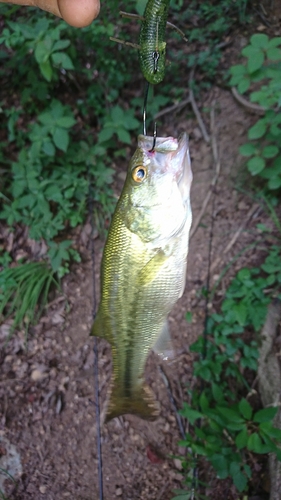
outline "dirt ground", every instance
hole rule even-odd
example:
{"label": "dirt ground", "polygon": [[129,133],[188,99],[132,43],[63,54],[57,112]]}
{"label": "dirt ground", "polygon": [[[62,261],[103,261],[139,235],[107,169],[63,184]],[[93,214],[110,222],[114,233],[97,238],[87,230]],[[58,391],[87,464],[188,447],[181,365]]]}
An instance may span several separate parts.
{"label": "dirt ground", "polygon": [[[72,271],[64,280],[64,296],[58,296],[50,305],[47,313],[29,335],[27,351],[24,347],[24,332],[17,332],[5,347],[5,342],[9,329],[9,322],[0,327],[1,356],[0,361],[0,458],[13,452],[17,486],[9,478],[5,482],[6,495],[13,500],[61,500],[65,499],[88,500],[98,499],[98,473],[93,365],[94,361],[93,348],[94,339],[89,337],[92,315],[93,292],[92,283],[92,265],[89,244],[89,224],[85,224],[77,237],[82,248],[83,263],[73,267]],[[211,215],[214,214],[214,227],[211,283],[215,282],[229,260],[257,237],[256,223],[268,223],[267,216],[258,205],[253,209],[254,202],[250,196],[236,189],[241,161],[237,148],[245,141],[248,128],[257,118],[237,104],[230,92],[214,88],[208,95],[203,105],[208,111],[215,100],[215,130],[221,166],[218,182],[200,226],[190,242],[186,289],[184,295],[172,311],[169,321],[176,352],[175,359],[164,366],[178,405],[188,399],[187,391],[192,383],[192,356],[189,351],[190,344],[202,333],[204,314],[204,300],[197,297],[197,293],[206,282]],[[173,490],[181,486],[183,477],[179,460],[170,455],[183,455],[184,450],[178,446],[180,435],[174,411],[158,368],[159,359],[152,353],[147,363],[146,378],[161,406],[161,416],[152,424],[130,415],[116,419],[102,426],[102,448],[105,500],[120,498],[127,500],[170,500],[173,496]],[[178,136],[181,131],[186,130],[190,137],[190,149],[194,178],[191,195],[194,222],[199,213],[215,173],[211,144],[205,142],[189,106],[174,115],[167,115],[161,134]],[[105,341],[99,340],[99,380],[101,392],[101,410],[103,418],[111,367],[110,350]],[[249,266],[258,264],[261,254],[259,249],[252,249],[239,257],[222,282],[218,293],[222,295],[231,275],[246,262]],[[96,262],[95,276],[98,283],[101,254],[104,241],[97,238],[95,242]],[[116,193],[121,191],[126,163],[119,168],[116,178]],[[210,475],[206,492],[207,498],[212,498],[212,488],[217,479]],[[231,488],[226,488],[218,498],[235,499]],[[240,228],[239,236],[228,252],[226,247]],[[185,314],[189,309],[193,314],[192,324],[186,323]],[[210,132],[209,111],[203,116]],[[242,187],[247,191],[248,183],[243,182]],[[264,497],[255,495],[256,500]]]}

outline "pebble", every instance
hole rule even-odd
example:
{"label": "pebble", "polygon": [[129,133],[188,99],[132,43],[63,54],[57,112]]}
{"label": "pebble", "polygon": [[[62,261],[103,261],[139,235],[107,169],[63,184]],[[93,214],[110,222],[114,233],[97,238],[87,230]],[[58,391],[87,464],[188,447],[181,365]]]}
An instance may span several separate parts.
{"label": "pebble", "polygon": [[40,493],[45,494],[47,490],[47,487],[45,485],[41,485],[39,488]]}
{"label": "pebble", "polygon": [[36,369],[32,371],[31,375],[31,379],[35,382],[37,382],[43,380],[47,375],[48,374],[44,373],[38,369]]}
{"label": "pebble", "polygon": [[181,470],[182,470],[182,463],[180,459],[176,458],[175,460],[174,458],[174,464],[176,468],[176,469]]}
{"label": "pebble", "polygon": [[116,496],[121,496],[123,493],[122,488],[117,488],[115,492]]}

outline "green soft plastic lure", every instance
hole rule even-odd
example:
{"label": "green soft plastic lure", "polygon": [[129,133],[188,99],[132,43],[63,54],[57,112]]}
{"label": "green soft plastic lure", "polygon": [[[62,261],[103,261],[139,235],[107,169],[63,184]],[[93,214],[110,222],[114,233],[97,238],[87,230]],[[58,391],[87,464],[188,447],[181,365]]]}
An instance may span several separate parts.
{"label": "green soft plastic lure", "polygon": [[125,12],[119,12],[124,17],[141,20],[141,28],[140,32],[139,45],[131,42],[123,41],[117,38],[109,37],[112,41],[131,46],[139,50],[139,56],[141,71],[148,82],[152,84],[159,84],[163,79],[165,74],[166,58],[166,43],[165,39],[167,26],[176,30],[186,42],[187,40],[183,32],[175,25],[167,21],[170,0],[148,0],[145,8],[144,15],[142,16]]}
{"label": "green soft plastic lure", "polygon": [[163,79],[165,74],[166,54],[166,42],[165,40],[168,12],[170,0],[148,0],[145,10],[140,32],[140,44],[139,57],[141,69],[142,72],[147,81],[152,84],[159,84]]}

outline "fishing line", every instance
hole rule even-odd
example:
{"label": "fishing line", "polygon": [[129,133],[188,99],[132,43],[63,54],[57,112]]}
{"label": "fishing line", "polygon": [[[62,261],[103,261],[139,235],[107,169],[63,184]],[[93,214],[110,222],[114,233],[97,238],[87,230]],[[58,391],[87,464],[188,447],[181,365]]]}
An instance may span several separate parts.
{"label": "fishing line", "polygon": [[149,89],[149,83],[147,80],[145,84],[144,96],[143,113],[143,135],[146,136],[146,110],[148,97]]}
{"label": "fishing line", "polygon": [[[94,366],[93,370],[95,383],[95,407],[96,415],[97,437],[97,446],[98,468],[99,498],[99,500],[103,500],[103,474],[102,459],[101,438],[100,415],[99,392],[98,363],[98,342],[97,337],[94,337],[94,345],[93,349],[94,355]],[[92,312],[92,316],[93,320],[95,319],[97,306],[96,293],[95,264],[94,232],[93,200],[93,192],[92,179],[88,166],[88,183],[89,187],[88,194],[88,209],[90,214],[91,234],[90,241],[90,245],[92,268],[92,287],[93,293]]]}
{"label": "fishing line", "polygon": [[[207,269],[206,288],[204,321],[202,354],[201,354],[203,361],[206,357],[207,351],[207,339],[208,331],[209,311],[210,287],[211,263],[212,249],[213,243],[214,229],[215,198],[215,191],[212,200],[211,221],[209,237],[208,253],[207,264]],[[215,163],[219,162],[218,161],[218,157],[217,146],[215,139],[214,130],[214,115],[215,103],[213,103],[211,110],[211,125],[213,154]],[[193,469],[192,490],[192,495],[191,500],[193,500],[195,491],[198,487],[198,469],[196,465],[196,461],[197,457],[195,453],[195,465]],[[200,397],[204,389],[204,381],[205,380],[201,379],[200,388]],[[199,419],[198,428],[202,427],[201,426],[201,422]],[[215,190],[216,182],[212,186],[213,190]]]}

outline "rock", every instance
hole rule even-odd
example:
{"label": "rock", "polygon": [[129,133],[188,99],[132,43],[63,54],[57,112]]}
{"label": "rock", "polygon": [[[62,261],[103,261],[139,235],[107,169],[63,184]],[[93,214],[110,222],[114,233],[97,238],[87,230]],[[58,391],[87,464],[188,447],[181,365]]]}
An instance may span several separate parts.
{"label": "rock", "polygon": [[43,380],[47,375],[47,372],[46,374],[47,367],[44,365],[40,365],[37,368],[33,369],[32,373],[31,371],[31,378],[34,382],[38,382]]}
{"label": "rock", "polygon": [[175,460],[174,458],[174,464],[176,468],[176,469],[181,470],[182,470],[182,463],[180,459],[176,458]]}
{"label": "rock", "polygon": [[45,494],[47,490],[47,487],[45,485],[41,485],[39,488],[40,493]]}
{"label": "rock", "polygon": [[123,493],[122,488],[117,488],[115,492],[116,496],[122,496]]}

